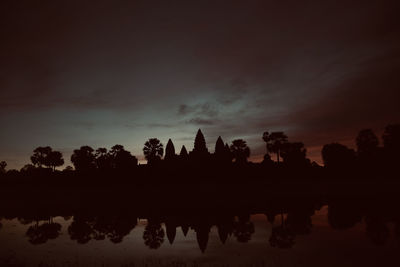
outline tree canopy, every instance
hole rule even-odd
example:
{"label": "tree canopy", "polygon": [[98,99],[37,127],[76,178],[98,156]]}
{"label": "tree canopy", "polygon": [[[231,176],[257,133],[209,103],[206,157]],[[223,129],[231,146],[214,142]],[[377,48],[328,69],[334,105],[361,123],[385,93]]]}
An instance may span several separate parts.
{"label": "tree canopy", "polygon": [[158,138],[151,138],[144,144],[143,153],[144,151],[144,155],[149,164],[152,164],[158,162],[162,157],[164,152],[163,145]]}

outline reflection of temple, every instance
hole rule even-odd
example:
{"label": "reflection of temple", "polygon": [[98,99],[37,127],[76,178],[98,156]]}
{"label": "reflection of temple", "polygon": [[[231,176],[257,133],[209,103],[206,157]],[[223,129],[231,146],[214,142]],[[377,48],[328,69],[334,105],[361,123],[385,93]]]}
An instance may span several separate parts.
{"label": "reflection of temple", "polygon": [[[187,238],[189,231],[194,231],[199,248],[204,253],[207,249],[210,231],[214,226],[221,244],[226,244],[233,235],[234,242],[250,242],[256,229],[248,213],[242,211],[238,217],[231,214],[214,213],[210,215],[204,214],[194,214],[190,216],[168,216],[160,217],[154,216],[148,217],[146,226],[143,233],[143,241],[146,246],[152,249],[157,249],[162,246],[166,237],[171,245],[176,241],[177,234]],[[347,201],[333,200],[329,202],[327,218],[331,228],[338,230],[344,230],[353,227],[358,223],[365,223],[366,235],[370,241],[376,245],[384,245],[392,234],[396,239],[400,241],[400,215],[393,214],[396,203],[392,203],[387,206],[367,203],[358,203]],[[312,222],[311,217],[316,209],[321,206],[319,201],[315,202],[309,200],[300,202],[284,202],[272,205],[258,212],[265,214],[267,220],[272,226],[269,238],[265,240],[273,247],[280,248],[293,248],[297,236],[310,234],[312,230]],[[137,225],[138,216],[126,214],[112,214],[92,215],[85,213],[78,213],[72,217],[64,216],[65,220],[73,220],[67,228],[70,239],[82,244],[87,243],[92,240],[107,240],[113,243],[120,243]],[[26,234],[29,242],[33,244],[42,244],[52,239],[56,239],[61,234],[61,225],[53,220],[53,216],[45,215],[34,215],[18,216],[18,220],[21,224],[29,225]],[[14,219],[15,215],[4,214],[3,219]],[[394,224],[393,230],[387,226],[389,222]],[[180,227],[182,233],[178,232]]]}

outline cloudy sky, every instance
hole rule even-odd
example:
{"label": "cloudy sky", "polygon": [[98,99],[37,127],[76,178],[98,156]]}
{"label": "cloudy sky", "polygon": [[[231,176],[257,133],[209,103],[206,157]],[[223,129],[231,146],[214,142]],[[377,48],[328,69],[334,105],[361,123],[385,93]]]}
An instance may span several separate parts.
{"label": "cloudy sky", "polygon": [[9,168],[19,168],[28,163],[32,150],[38,146],[48,145],[63,152],[68,165],[72,150],[83,145],[108,148],[115,144],[122,144],[141,160],[144,141],[152,137],[158,138],[165,144],[171,137],[177,150],[183,145],[192,150],[195,132],[201,127],[211,152],[219,134],[228,143],[237,138],[245,139],[252,150],[252,160],[258,161],[266,151],[261,136],[264,131],[285,131],[291,141],[304,141],[310,158],[319,162],[322,144],[338,141],[351,146],[358,131],[363,128],[372,128],[380,135],[385,125],[400,121],[400,23],[398,17],[400,5],[393,1],[204,1],[51,1],[3,1],[0,5],[0,159],[8,162]]}

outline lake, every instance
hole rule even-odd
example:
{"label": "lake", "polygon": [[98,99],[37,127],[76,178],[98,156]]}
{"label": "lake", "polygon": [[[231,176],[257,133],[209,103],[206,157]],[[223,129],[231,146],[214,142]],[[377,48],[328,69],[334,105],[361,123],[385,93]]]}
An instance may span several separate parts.
{"label": "lake", "polygon": [[242,211],[238,214],[211,213],[199,213],[190,215],[146,216],[119,214],[76,214],[72,216],[40,216],[9,214],[2,215],[0,233],[0,266],[7,266],[400,266],[400,228],[398,211],[387,207],[380,209],[361,207],[340,202],[327,205],[302,205],[295,208],[266,208],[264,213],[249,214]]}

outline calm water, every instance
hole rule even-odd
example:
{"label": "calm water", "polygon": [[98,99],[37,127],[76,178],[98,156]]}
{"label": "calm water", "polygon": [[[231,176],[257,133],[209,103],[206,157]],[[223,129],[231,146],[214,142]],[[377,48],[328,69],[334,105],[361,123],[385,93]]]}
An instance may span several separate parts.
{"label": "calm water", "polygon": [[[114,229],[108,229],[110,225],[88,220],[81,224],[84,220],[71,217],[56,217],[46,220],[31,220],[24,218],[2,219],[0,231],[0,266],[146,266],[298,266],[400,266],[400,245],[397,224],[389,220],[373,219],[364,217],[354,223],[340,222],[333,223],[328,217],[328,207],[324,206],[309,216],[303,217],[301,224],[294,225],[288,214],[283,215],[284,219],[282,225],[282,215],[269,215],[269,221],[265,214],[258,214],[233,218],[233,224],[228,220],[222,221],[219,228],[210,220],[203,220],[196,226],[190,226],[185,236],[182,227],[173,222],[138,219],[136,224],[113,221]],[[38,229],[44,229],[42,225],[48,225],[42,234]],[[90,227],[98,230],[93,232]]]}

